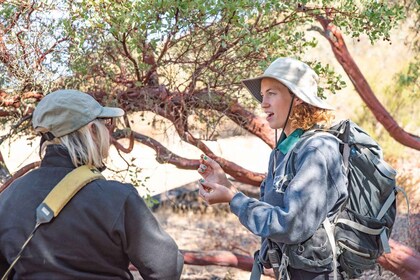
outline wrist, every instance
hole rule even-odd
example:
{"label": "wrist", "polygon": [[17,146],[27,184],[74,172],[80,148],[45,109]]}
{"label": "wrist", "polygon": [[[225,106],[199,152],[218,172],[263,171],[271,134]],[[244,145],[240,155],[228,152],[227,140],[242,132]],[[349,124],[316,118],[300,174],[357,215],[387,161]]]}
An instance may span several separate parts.
{"label": "wrist", "polygon": [[231,186],[229,188],[231,195],[229,203],[231,202],[236,194],[240,192],[238,190],[232,183]]}

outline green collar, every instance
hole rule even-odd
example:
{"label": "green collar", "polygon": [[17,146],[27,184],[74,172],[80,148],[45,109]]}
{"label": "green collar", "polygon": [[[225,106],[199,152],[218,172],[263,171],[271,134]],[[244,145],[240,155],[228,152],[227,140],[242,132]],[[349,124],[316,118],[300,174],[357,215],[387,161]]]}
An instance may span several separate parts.
{"label": "green collar", "polygon": [[296,129],[296,130],[292,132],[289,136],[284,136],[286,135],[282,133],[282,137],[280,139],[277,147],[283,154],[287,154],[287,153],[294,145],[300,138],[301,136],[304,132],[304,130],[300,129]]}

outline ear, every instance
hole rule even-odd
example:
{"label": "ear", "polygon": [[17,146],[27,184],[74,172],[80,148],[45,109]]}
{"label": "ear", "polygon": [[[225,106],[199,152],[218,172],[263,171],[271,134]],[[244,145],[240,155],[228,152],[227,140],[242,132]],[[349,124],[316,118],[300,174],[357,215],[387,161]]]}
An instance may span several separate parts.
{"label": "ear", "polygon": [[296,106],[300,105],[304,103],[301,99],[296,96],[295,95],[294,102],[294,106]]}
{"label": "ear", "polygon": [[96,136],[97,132],[97,128],[96,124],[95,124],[92,122],[91,121],[88,125],[88,129],[90,130],[92,134]]}

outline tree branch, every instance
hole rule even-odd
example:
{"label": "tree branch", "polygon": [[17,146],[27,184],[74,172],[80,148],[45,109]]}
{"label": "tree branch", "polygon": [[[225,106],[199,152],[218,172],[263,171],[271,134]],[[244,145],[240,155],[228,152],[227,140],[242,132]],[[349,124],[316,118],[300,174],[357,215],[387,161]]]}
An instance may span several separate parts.
{"label": "tree branch", "polygon": [[58,45],[63,42],[69,40],[69,38],[67,37],[65,37],[58,40],[47,50],[42,53],[36,61],[36,66],[39,67],[40,67],[41,63],[45,60],[46,56],[54,51],[57,46]]}
{"label": "tree branch", "polygon": [[131,61],[134,67],[134,71],[136,76],[137,81],[141,81],[141,77],[139,67],[137,62],[132,56],[128,48],[127,43],[127,34],[125,33],[123,33],[123,38],[120,42],[122,45],[124,51],[124,55]]}
{"label": "tree branch", "polygon": [[420,140],[419,136],[415,136],[403,130],[378,100],[372,90],[370,86],[361,72],[348,50],[343,37],[339,29],[328,20],[320,16],[317,16],[317,20],[321,23],[327,38],[332,48],[332,50],[337,60],[341,65],[347,74],[362,99],[375,116],[375,117],[385,128],[396,141],[408,147],[418,150],[420,150]]}
{"label": "tree branch", "polygon": [[[211,157],[219,163],[225,171],[228,174],[235,178],[239,182],[250,184],[254,186],[259,186],[265,175],[260,173],[250,171],[236,164],[216,155],[201,141],[195,139],[192,135],[188,134],[187,138],[187,142],[195,146]],[[197,170],[200,164],[198,159],[187,159],[179,156],[173,153],[165,147],[159,142],[148,136],[135,132],[133,133],[135,140],[155,150],[156,152],[156,160],[162,164],[171,164],[181,169],[193,170]]]}
{"label": "tree branch", "polygon": [[214,265],[232,267],[247,271],[252,271],[253,260],[254,260],[252,256],[238,254],[227,251],[197,251],[181,250],[184,257],[184,264],[204,266],[210,265]]}

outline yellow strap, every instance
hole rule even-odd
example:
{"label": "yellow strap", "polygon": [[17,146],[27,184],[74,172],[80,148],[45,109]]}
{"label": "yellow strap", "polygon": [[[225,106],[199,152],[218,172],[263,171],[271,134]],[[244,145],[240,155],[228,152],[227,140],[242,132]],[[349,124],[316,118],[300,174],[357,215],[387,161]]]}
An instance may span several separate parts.
{"label": "yellow strap", "polygon": [[96,168],[84,165],[75,169],[64,177],[50,192],[44,200],[38,207],[36,210],[36,219],[37,219],[35,227],[30,235],[23,245],[20,251],[11,265],[1,279],[2,280],[6,280],[12,269],[20,257],[23,251],[33,236],[40,224],[47,223],[51,221],[53,217],[57,216],[63,208],[80,189],[90,182],[97,179],[105,179],[100,172]]}
{"label": "yellow strap", "polygon": [[75,194],[88,183],[96,179],[104,179],[103,175],[95,168],[84,165],[77,168],[65,176],[54,188],[47,196],[44,200],[43,204],[47,205],[52,212],[54,217],[56,217],[62,209]]}

